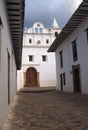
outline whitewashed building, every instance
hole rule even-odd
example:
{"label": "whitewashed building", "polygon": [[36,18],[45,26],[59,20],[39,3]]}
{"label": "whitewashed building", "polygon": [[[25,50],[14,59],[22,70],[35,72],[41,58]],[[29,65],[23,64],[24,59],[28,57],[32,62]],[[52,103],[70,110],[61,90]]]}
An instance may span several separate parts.
{"label": "whitewashed building", "polygon": [[23,37],[23,48],[22,63],[22,67],[21,71],[18,71],[18,89],[24,86],[32,87],[34,86],[39,87],[43,87],[56,86],[56,75],[55,54],[53,53],[51,54],[47,53],[47,51],[49,47],[54,40],[55,38],[55,34],[57,37],[57,32],[58,34],[61,30],[58,25],[55,19],[54,18],[51,28],[45,28],[43,24],[39,22],[34,23],[32,27],[25,31]]}
{"label": "whitewashed building", "polygon": [[59,35],[52,44],[49,49],[48,52],[55,52],[56,56],[56,64],[57,82],[57,90],[72,92],[75,92],[88,93],[88,62],[87,58],[88,54],[88,0],[83,0],[83,1],[75,12],[72,16],[68,22],[64,27]]}
{"label": "whitewashed building", "polygon": [[13,102],[15,94],[16,94],[17,80],[17,69],[20,69],[21,65],[21,61],[22,45],[22,39],[23,29],[24,11],[24,0],[0,0],[0,128],[1,128],[2,123],[5,117],[8,112],[9,105]]}

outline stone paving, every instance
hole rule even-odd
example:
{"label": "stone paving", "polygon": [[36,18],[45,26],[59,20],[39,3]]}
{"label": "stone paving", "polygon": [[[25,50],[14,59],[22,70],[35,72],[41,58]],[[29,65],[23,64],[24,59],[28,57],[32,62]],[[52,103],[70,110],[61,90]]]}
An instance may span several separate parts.
{"label": "stone paving", "polygon": [[50,91],[38,92],[21,93],[18,93],[14,103],[11,108],[9,112],[8,116],[3,125],[1,130],[88,130],[88,95],[84,95],[77,93],[66,93],[58,92],[54,90]]}

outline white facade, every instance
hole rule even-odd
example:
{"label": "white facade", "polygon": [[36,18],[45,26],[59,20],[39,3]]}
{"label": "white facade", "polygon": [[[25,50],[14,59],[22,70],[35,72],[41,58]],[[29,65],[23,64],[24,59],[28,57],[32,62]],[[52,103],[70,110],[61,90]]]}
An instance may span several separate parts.
{"label": "white facade", "polygon": [[[56,60],[57,68],[56,66],[57,70],[56,69],[57,73],[57,89],[60,90],[61,90],[60,78],[60,74],[65,73],[66,80],[66,84],[64,85],[63,83],[63,91],[67,91],[72,92],[74,91],[73,74],[72,66],[80,65],[80,82],[81,92],[84,93],[88,93],[88,60],[86,59],[88,55],[88,49],[87,32],[85,31],[88,27],[88,18],[87,16],[86,20],[84,20],[82,24],[69,36],[61,45],[61,46],[57,48],[56,53]],[[75,63],[73,60],[72,44],[71,44],[76,38],[77,50],[78,59]],[[63,53],[63,68],[60,68],[60,58],[59,53],[62,49]]]}
{"label": "white facade", "polygon": [[0,0],[0,128],[1,128],[2,123],[8,112],[9,105],[13,102],[15,94],[16,94],[17,78],[16,80],[17,76],[17,68],[16,64],[14,51],[13,46],[11,34],[10,29],[8,18],[7,5],[4,0]]}
{"label": "white facade", "polygon": [[[79,11],[81,8],[85,11],[86,6],[84,6],[84,4],[86,5],[85,1],[84,1],[70,20],[70,29],[73,25],[75,28],[73,32],[68,35],[65,39],[63,38],[64,39],[62,43],[58,45],[58,46],[55,50],[56,60],[56,64],[57,82],[57,90],[71,92],[76,92],[87,93],[88,95],[88,62],[87,58],[88,54],[88,15],[85,16],[84,20],[81,21],[79,26],[75,27],[76,23],[75,26],[74,23],[72,24],[74,17],[78,14],[78,17],[76,18],[75,21],[75,23],[77,18],[77,20],[83,19],[83,14],[81,15]],[[64,30],[66,29],[69,27],[66,25],[65,29],[62,29],[63,35],[65,34],[66,35]],[[61,51],[62,52],[62,56],[63,64],[61,68]],[[50,50],[51,52],[53,47],[54,49],[55,42]],[[60,38],[61,37],[58,37],[57,42],[58,43]],[[78,18],[80,15],[81,17],[82,18]],[[81,12],[84,13],[85,15],[85,12]],[[76,50],[77,48],[77,52]],[[88,6],[88,3],[87,4]],[[88,8],[87,9],[88,11]],[[77,59],[74,59],[75,58]]]}
{"label": "white facade", "polygon": [[[56,86],[56,71],[55,58],[55,54],[53,53],[51,54],[47,53],[47,51],[49,47],[55,38],[55,32],[60,32],[60,28],[59,28],[55,19],[54,20],[52,24],[52,27],[49,29],[45,28],[43,24],[39,22],[34,23],[33,27],[29,28],[25,33],[24,31],[23,42],[23,48],[22,63],[22,67],[21,71],[18,72],[18,89],[24,86],[25,85],[27,85],[27,72],[28,68],[32,68],[36,69],[37,75],[37,82],[35,86],[43,87]],[[33,57],[32,61],[29,60],[29,56],[31,56]],[[42,60],[42,57],[45,56],[45,61]],[[33,85],[29,83],[28,87]],[[34,77],[29,77],[32,78]],[[29,74],[30,76],[30,73]]]}

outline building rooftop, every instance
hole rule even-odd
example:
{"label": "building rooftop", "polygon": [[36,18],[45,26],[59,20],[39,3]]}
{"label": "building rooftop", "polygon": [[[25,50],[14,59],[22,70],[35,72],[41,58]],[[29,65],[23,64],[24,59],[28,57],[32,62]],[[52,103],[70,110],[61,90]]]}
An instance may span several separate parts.
{"label": "building rooftop", "polygon": [[67,23],[63,28],[59,35],[58,36],[54,41],[48,50],[48,52],[55,52],[55,51],[60,44],[75,30],[82,22],[88,15],[88,0],[83,0],[83,1],[78,8],[74,13]]}

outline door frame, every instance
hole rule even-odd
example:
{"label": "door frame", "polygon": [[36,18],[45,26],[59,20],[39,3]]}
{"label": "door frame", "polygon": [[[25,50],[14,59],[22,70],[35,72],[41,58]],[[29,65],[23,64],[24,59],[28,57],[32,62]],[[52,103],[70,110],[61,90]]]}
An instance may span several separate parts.
{"label": "door frame", "polygon": [[60,74],[60,91],[64,92],[63,91],[63,74]]}
{"label": "door frame", "polygon": [[7,67],[8,71],[7,69],[8,73],[7,77],[8,75],[8,85],[7,83],[8,87],[8,106],[10,103],[10,54],[7,48],[7,61],[8,69]]}
{"label": "door frame", "polygon": [[[72,65],[72,69],[73,77],[73,88],[74,92],[80,92],[81,94],[81,80],[80,68],[80,64],[76,64],[78,65]],[[74,79],[75,81],[74,77],[75,73],[74,75],[76,69],[80,70],[79,71],[79,88],[80,90],[78,91],[75,90],[75,83]]]}
{"label": "door frame", "polygon": [[[29,67],[28,69],[27,67],[26,74],[26,86],[31,86],[27,84],[27,71],[31,69],[32,68],[34,71],[35,69],[36,75],[36,86],[38,86],[38,82],[37,77],[38,79],[37,71],[34,67]],[[35,87],[35,86],[34,85],[34,87]]]}

